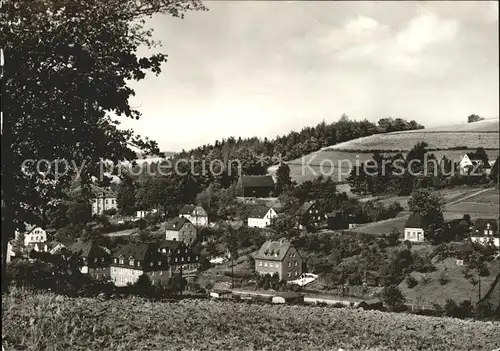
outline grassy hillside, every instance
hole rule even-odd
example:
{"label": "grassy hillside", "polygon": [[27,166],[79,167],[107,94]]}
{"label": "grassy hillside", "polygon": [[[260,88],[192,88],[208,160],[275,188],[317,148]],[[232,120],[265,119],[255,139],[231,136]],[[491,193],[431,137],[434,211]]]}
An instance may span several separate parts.
{"label": "grassy hillside", "polygon": [[328,150],[410,150],[418,141],[425,141],[432,149],[446,149],[459,147],[473,149],[480,147],[487,149],[499,149],[499,120],[487,120],[481,122],[456,125],[438,128],[379,134],[353,140],[326,148]]}
{"label": "grassy hillside", "polygon": [[[335,181],[340,182],[345,181],[351,165],[355,165],[357,161],[361,163],[371,158],[375,150],[386,150],[386,154],[395,154],[394,150],[399,150],[404,154],[420,141],[424,141],[428,144],[430,149],[441,149],[433,152],[439,160],[443,155],[452,160],[459,161],[465,152],[471,152],[480,147],[487,149],[488,156],[492,160],[497,159],[500,150],[498,120],[487,120],[480,122],[437,128],[372,135],[324,148],[300,158],[286,162],[290,165],[292,179],[300,183],[304,181],[313,179],[321,174],[333,177]],[[274,173],[277,167],[273,166],[269,169],[269,173]],[[461,148],[458,150],[453,150],[449,148]]]}
{"label": "grassy hillside", "polygon": [[254,350],[313,349],[390,350],[398,349],[413,350],[421,349],[436,350],[450,349],[457,350],[490,350],[500,347],[500,340],[497,334],[500,324],[452,319],[345,309],[336,309],[324,307],[256,305],[246,303],[186,300],[179,302],[151,302],[141,299],[131,299],[102,301],[88,298],[75,299],[46,295],[20,296],[6,296],[2,298],[2,322],[3,340],[6,350],[18,349],[31,350],[161,350],[204,349],[222,350],[239,349]]}

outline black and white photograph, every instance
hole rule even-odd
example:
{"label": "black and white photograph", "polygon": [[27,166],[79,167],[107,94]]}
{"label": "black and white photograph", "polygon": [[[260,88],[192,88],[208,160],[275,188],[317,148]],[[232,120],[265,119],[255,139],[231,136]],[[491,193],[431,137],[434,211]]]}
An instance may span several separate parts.
{"label": "black and white photograph", "polygon": [[334,350],[429,350],[500,351],[500,152],[499,1],[79,0],[0,0],[2,273],[2,351],[142,350]]}

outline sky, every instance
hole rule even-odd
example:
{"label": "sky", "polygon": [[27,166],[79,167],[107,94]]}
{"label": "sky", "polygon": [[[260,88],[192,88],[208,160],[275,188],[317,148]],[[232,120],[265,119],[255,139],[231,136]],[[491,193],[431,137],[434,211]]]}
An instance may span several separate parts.
{"label": "sky", "polygon": [[471,113],[491,118],[499,116],[499,82],[498,1],[460,2],[407,2],[385,1],[378,2],[288,1],[206,1],[209,11],[190,12],[182,19],[159,15],[146,22],[154,30],[153,38],[163,43],[159,49],[139,49],[141,56],[163,51],[169,57],[158,77],[151,73],[143,81],[129,83],[136,92],[130,103],[143,113],[139,121],[125,120],[122,126],[157,141],[162,151],[178,151],[195,147],[231,136],[270,138],[322,122],[335,122],[344,113],[354,120],[367,119],[374,122],[383,117],[414,119],[428,127],[464,123]]}

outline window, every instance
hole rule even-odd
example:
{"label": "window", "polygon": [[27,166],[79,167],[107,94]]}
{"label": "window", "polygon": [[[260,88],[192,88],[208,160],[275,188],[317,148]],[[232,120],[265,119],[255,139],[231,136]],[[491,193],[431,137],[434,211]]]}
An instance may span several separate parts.
{"label": "window", "polygon": [[161,261],[158,261],[158,266],[161,266]]}
{"label": "window", "polygon": [[190,257],[188,255],[187,259],[188,263],[190,261]]}
{"label": "window", "polygon": [[129,265],[134,266],[134,260],[133,259],[129,259]]}
{"label": "window", "polygon": [[164,247],[163,249],[163,253],[166,253],[166,249]]}
{"label": "window", "polygon": [[262,267],[260,266],[262,266],[262,261],[259,261],[258,266]]}
{"label": "window", "polygon": [[294,263],[295,268],[296,267],[298,266],[298,262],[296,260]]}
{"label": "window", "polygon": [[150,263],[151,268],[154,264],[154,262],[150,262]]}
{"label": "window", "polygon": [[266,261],[264,264],[264,267],[268,267],[268,263]]}
{"label": "window", "polygon": [[198,261],[198,256],[196,256],[195,260]]}
{"label": "window", "polygon": [[105,202],[105,204],[108,204],[108,199],[106,199]]}
{"label": "window", "polygon": [[298,272],[296,270],[294,274],[296,276],[298,276]]}
{"label": "window", "polygon": [[181,257],[181,261],[184,262],[184,257]]}
{"label": "window", "polygon": [[291,277],[291,272],[288,272],[288,277]]}
{"label": "window", "polygon": [[288,267],[291,267],[291,262],[288,262]]}
{"label": "window", "polygon": [[178,262],[178,258],[176,256],[175,261],[176,262]]}
{"label": "window", "polygon": [[118,263],[118,259],[116,258],[114,258],[114,263]]}
{"label": "window", "polygon": [[98,258],[94,258],[94,263],[97,263],[98,262]]}

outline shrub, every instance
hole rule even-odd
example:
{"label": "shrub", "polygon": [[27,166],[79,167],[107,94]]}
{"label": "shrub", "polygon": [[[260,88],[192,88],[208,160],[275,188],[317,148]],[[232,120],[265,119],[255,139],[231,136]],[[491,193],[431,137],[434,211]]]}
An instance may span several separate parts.
{"label": "shrub", "polygon": [[425,285],[430,282],[431,278],[424,274],[425,275],[422,275],[420,283],[423,285]]}
{"label": "shrub", "polygon": [[439,278],[438,280],[441,285],[446,285],[449,281],[449,279],[445,273],[443,273],[445,272],[441,273]]}
{"label": "shrub", "polygon": [[408,276],[406,279],[406,283],[407,285],[410,289],[418,285],[418,282],[413,276],[409,275]]}
{"label": "shrub", "polygon": [[492,317],[494,314],[494,309],[492,304],[488,302],[482,302],[478,304],[477,305],[475,309],[475,314],[478,318],[483,319]]}
{"label": "shrub", "polygon": [[104,214],[109,216],[113,216],[117,214],[117,212],[118,212],[116,208],[110,208],[112,209],[108,209],[104,211]]}
{"label": "shrub", "polygon": [[382,293],[382,299],[384,304],[388,306],[390,310],[395,311],[401,311],[405,309],[405,305],[404,304],[406,300],[404,296],[398,286],[394,285],[390,285],[385,287]]}
{"label": "shrub", "polygon": [[451,299],[447,299],[444,306],[444,312],[446,316],[451,317],[455,317],[457,312],[458,306],[455,301]]}

